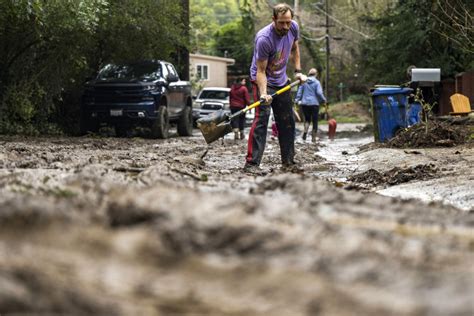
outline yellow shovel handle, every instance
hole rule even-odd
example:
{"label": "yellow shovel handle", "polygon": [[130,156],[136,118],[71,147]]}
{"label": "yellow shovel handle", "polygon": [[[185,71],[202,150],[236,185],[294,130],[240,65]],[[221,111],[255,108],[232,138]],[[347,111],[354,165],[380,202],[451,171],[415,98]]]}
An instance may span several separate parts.
{"label": "yellow shovel handle", "polygon": [[[297,80],[277,91],[273,94],[272,95],[271,94],[272,98],[285,92],[289,90],[294,86],[298,84],[301,81]],[[241,111],[246,112],[248,111],[261,105],[261,101],[259,99],[259,101],[252,103],[254,104],[249,105]]]}

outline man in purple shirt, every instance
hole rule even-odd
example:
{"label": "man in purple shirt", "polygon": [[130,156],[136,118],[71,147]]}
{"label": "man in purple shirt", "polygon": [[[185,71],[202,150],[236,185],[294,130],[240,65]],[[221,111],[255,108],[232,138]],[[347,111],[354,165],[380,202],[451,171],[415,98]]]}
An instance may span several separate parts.
{"label": "man in purple shirt", "polygon": [[281,154],[282,169],[286,171],[300,171],[294,160],[295,122],[292,105],[290,90],[273,98],[270,95],[290,83],[286,71],[287,65],[291,55],[295,70],[295,78],[304,83],[307,77],[301,74],[300,53],[298,44],[299,32],[299,25],[293,19],[293,10],[286,4],[277,4],[273,9],[273,22],[262,29],[256,34],[254,51],[250,74],[254,99],[264,99],[265,103],[256,108],[255,117],[249,134],[248,149],[244,170],[251,173],[263,173],[259,168],[265,147],[270,110],[270,105],[273,110],[274,116],[278,130],[278,137]]}

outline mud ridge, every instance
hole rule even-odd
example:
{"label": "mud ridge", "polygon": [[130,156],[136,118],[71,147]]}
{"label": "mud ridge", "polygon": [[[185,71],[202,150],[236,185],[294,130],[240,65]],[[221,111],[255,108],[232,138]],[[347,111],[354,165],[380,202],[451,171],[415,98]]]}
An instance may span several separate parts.
{"label": "mud ridge", "polygon": [[404,168],[396,167],[388,171],[380,172],[374,169],[370,169],[362,173],[351,176],[347,178],[348,182],[367,184],[372,186],[387,185],[395,185],[417,180],[425,180],[435,178],[438,172],[438,168],[433,164],[427,164],[425,165],[417,165],[412,167]]}

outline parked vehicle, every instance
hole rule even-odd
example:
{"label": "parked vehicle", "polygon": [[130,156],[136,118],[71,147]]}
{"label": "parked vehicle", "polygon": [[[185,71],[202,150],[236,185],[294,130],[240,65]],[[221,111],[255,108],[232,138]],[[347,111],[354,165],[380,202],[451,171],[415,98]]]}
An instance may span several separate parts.
{"label": "parked vehicle", "polygon": [[126,136],[128,131],[136,125],[150,127],[152,138],[168,138],[170,123],[176,123],[178,134],[183,137],[192,135],[193,127],[191,87],[189,82],[180,80],[175,68],[171,63],[157,60],[140,62],[123,64],[109,64],[102,68],[96,78],[86,83],[81,106],[80,128],[82,133],[97,132],[101,125],[105,123],[114,126],[117,136]]}
{"label": "parked vehicle", "polygon": [[[216,87],[206,87],[201,90],[195,99],[194,104],[193,115],[194,121],[213,112],[221,109],[229,113],[230,113],[229,100],[230,88]],[[246,113],[246,125],[249,126],[252,124],[255,114],[255,108]]]}
{"label": "parked vehicle", "polygon": [[197,119],[218,110],[222,110],[226,111],[230,113],[229,100],[230,88],[220,87],[204,87],[198,94],[194,102],[194,118]]}

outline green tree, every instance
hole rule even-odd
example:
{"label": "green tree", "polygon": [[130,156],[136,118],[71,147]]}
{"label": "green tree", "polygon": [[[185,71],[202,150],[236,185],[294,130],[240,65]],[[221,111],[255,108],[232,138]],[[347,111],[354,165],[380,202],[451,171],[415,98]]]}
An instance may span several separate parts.
{"label": "green tree", "polygon": [[229,74],[237,76],[244,75],[248,75],[253,52],[253,25],[246,23],[242,20],[229,23],[222,26],[215,36],[216,40],[215,45],[217,53],[222,56],[227,56],[235,59],[235,64],[229,67]]}
{"label": "green tree", "polygon": [[49,132],[56,124],[50,124],[54,119],[55,103],[61,100],[61,95],[66,88],[73,83],[76,77],[87,68],[84,54],[85,44],[94,31],[99,21],[100,14],[106,10],[107,1],[103,0],[92,0],[76,1],[68,0],[60,1],[20,0],[16,1],[0,0],[0,42],[2,46],[0,53],[0,128],[3,132],[15,132],[26,133]]}
{"label": "green tree", "polygon": [[[361,16],[372,18],[377,17],[390,7],[394,0],[329,0],[328,26],[330,43],[329,74],[329,97],[334,98],[338,94],[338,84],[343,83],[350,93],[358,93],[365,92],[365,88],[361,83],[359,76],[360,68],[357,62],[360,42],[365,38],[369,38],[373,30],[371,26],[360,21]],[[312,67],[318,68],[323,85],[326,85],[326,1],[300,0],[296,18],[300,26],[301,31],[302,63],[304,69]]]}
{"label": "green tree", "polygon": [[113,61],[118,62],[141,59],[168,59],[176,51],[177,47],[186,43],[183,35],[184,27],[181,21],[181,9],[179,1],[169,0],[135,0],[119,1],[110,1],[107,15],[103,16],[95,35],[97,44],[93,56],[97,58],[96,62],[101,65],[105,62]]}
{"label": "green tree", "polygon": [[444,23],[438,17],[442,16],[440,9],[432,0],[400,0],[394,9],[386,11],[384,15],[376,19],[367,19],[366,23],[372,24],[376,31],[373,37],[362,42],[359,62],[363,71],[363,77],[367,83],[390,84],[399,84],[406,81],[406,68],[412,64],[420,67],[441,68],[443,76],[451,76],[458,72],[473,66],[473,55],[468,53],[449,35],[444,35],[439,30],[446,30]]}
{"label": "green tree", "polygon": [[177,54],[177,48],[186,46],[185,29],[180,15],[182,9],[179,2],[170,0],[43,0],[0,0],[0,133],[48,133],[60,130],[71,131],[77,120],[80,96],[83,83],[86,77],[93,75],[104,63],[154,58],[171,59]]}
{"label": "green tree", "polygon": [[216,50],[215,35],[223,25],[234,21],[240,19],[240,14],[238,5],[235,0],[191,0],[190,2],[192,15],[191,16],[190,26],[191,44],[191,51],[198,53],[214,55],[221,52]]}

